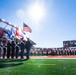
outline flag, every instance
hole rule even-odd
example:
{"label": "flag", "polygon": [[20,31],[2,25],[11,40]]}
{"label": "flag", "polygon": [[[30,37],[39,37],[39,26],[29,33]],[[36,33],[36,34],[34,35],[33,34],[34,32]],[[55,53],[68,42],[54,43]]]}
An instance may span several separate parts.
{"label": "flag", "polygon": [[26,35],[26,32],[22,30],[21,30],[24,35]]}
{"label": "flag", "polygon": [[30,27],[24,23],[23,24],[23,30],[27,32],[30,32],[31,34],[32,31]]}
{"label": "flag", "polygon": [[20,29],[16,28],[16,36],[20,35],[19,34],[19,30]]}
{"label": "flag", "polygon": [[9,29],[7,33],[8,34],[8,38],[10,38],[11,34],[11,31]]}
{"label": "flag", "polygon": [[26,35],[27,37],[25,30],[24,32],[21,28],[21,32],[23,36],[25,41],[27,40],[27,38]]}
{"label": "flag", "polygon": [[11,28],[11,34],[10,38],[13,42],[14,41],[14,37],[16,33],[16,30],[13,28]]}
{"label": "flag", "polygon": [[11,28],[12,37],[13,36],[17,35],[16,34],[16,30],[13,28]]}
{"label": "flag", "polygon": [[22,30],[20,28],[16,28],[16,36],[18,39],[23,38],[25,37],[26,33]]}
{"label": "flag", "polygon": [[22,31],[20,27],[19,30],[18,36],[22,38],[24,38],[24,33],[23,35]]}
{"label": "flag", "polygon": [[11,30],[8,30],[8,38],[13,41],[14,41],[14,38],[15,34],[12,34],[13,30],[12,32],[12,28]]}

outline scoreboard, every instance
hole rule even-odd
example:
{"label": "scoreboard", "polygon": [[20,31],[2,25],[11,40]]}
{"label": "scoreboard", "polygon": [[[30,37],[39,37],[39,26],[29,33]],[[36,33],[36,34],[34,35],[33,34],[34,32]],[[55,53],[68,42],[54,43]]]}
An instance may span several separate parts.
{"label": "scoreboard", "polygon": [[76,40],[73,40],[69,41],[63,41],[63,47],[66,47],[64,48],[69,47],[76,47]]}

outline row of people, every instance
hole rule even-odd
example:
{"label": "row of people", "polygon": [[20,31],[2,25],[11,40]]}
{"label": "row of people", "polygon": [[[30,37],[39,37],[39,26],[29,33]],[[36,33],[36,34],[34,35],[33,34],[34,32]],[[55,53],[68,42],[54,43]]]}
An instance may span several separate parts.
{"label": "row of people", "polygon": [[[3,47],[3,59],[5,57],[5,55],[7,55],[7,58],[10,58],[10,55],[11,55],[11,58],[14,58],[14,55],[16,56],[17,59],[19,55],[19,50],[21,50],[21,58],[23,58],[24,57],[24,50],[26,49],[26,58],[29,59],[29,56],[30,56],[30,49],[32,47],[32,43],[30,42],[29,38],[27,38],[27,41],[24,41],[23,38],[21,38],[20,42],[17,39],[16,41],[10,41],[9,39],[7,43],[3,43],[3,45],[1,45],[1,43],[0,43],[0,55],[1,55],[1,51]],[[15,52],[17,52],[15,53]],[[6,54],[6,53],[8,53]],[[15,55],[16,54],[16,55]]]}

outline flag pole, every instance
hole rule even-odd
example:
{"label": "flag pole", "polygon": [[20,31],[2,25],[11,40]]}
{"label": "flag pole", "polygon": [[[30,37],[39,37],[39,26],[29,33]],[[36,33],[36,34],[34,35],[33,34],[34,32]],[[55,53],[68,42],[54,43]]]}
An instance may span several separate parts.
{"label": "flag pole", "polygon": [[5,25],[4,30],[7,26],[7,23],[6,26]]}

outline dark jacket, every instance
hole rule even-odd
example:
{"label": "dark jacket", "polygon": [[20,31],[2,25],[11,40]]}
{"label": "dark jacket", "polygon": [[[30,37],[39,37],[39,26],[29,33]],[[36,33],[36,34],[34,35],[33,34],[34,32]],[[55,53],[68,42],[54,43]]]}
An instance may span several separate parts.
{"label": "dark jacket", "polygon": [[30,49],[32,46],[31,42],[30,41],[26,41],[25,47],[26,49]]}
{"label": "dark jacket", "polygon": [[21,40],[20,46],[21,50],[23,50],[25,45],[26,44],[22,41]]}

